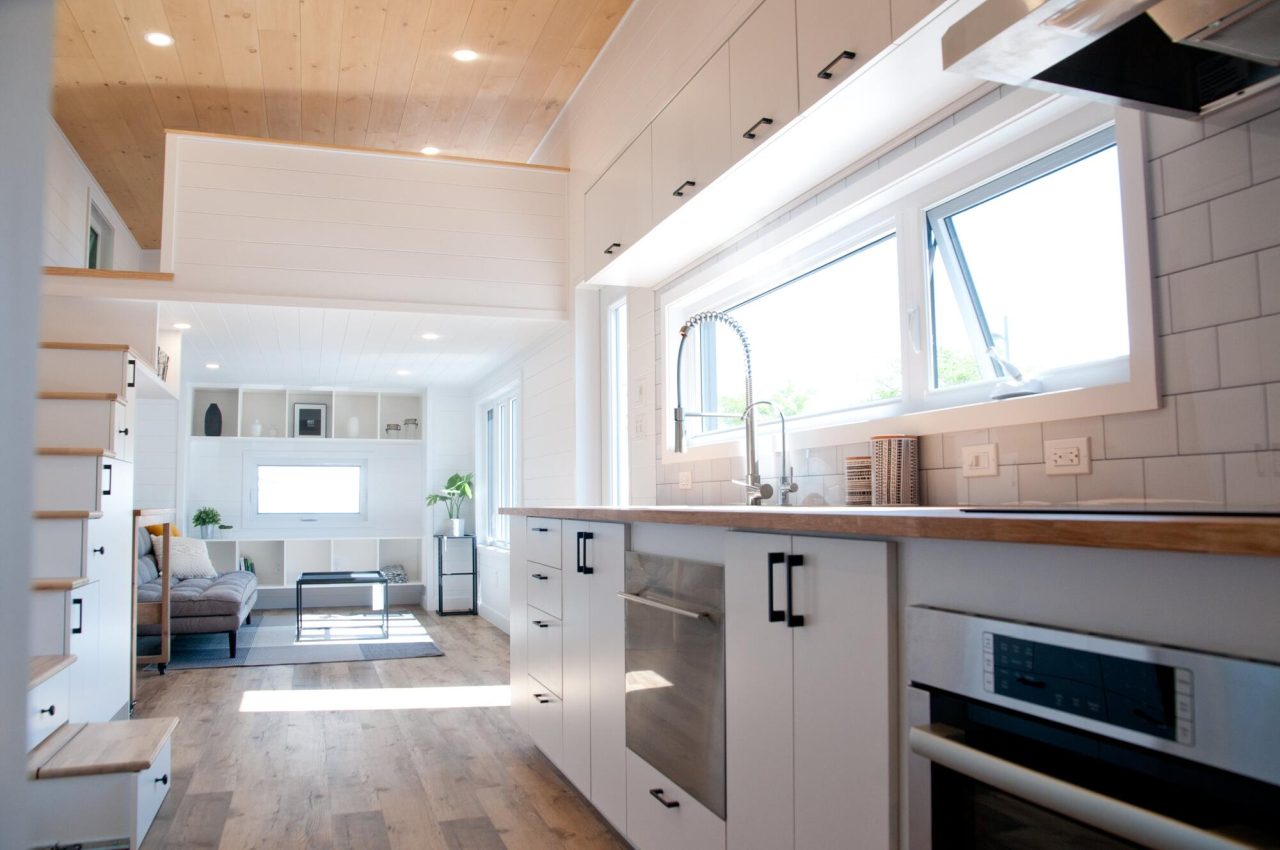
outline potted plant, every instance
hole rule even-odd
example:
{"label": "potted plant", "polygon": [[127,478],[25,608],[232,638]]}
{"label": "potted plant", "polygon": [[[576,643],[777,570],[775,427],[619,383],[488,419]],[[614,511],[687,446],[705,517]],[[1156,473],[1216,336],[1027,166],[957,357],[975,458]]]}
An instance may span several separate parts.
{"label": "potted plant", "polygon": [[221,517],[219,512],[215,508],[206,506],[198,509],[193,516],[192,522],[195,527],[199,529],[200,537],[204,539],[209,539],[212,535],[211,529],[221,524]]}
{"label": "potted plant", "polygon": [[447,535],[459,537],[464,535],[465,525],[461,515],[462,508],[466,500],[473,498],[474,473],[454,473],[447,481],[445,487],[440,491],[426,496],[426,504],[433,507],[441,502],[445,505],[448,517]]}

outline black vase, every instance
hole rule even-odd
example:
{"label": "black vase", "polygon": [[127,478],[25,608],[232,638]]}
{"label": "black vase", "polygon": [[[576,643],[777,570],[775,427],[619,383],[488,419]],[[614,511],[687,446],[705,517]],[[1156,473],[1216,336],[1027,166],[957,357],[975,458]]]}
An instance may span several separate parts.
{"label": "black vase", "polygon": [[216,437],[221,436],[223,423],[221,410],[216,403],[212,403],[207,408],[204,420],[204,432],[205,436]]}

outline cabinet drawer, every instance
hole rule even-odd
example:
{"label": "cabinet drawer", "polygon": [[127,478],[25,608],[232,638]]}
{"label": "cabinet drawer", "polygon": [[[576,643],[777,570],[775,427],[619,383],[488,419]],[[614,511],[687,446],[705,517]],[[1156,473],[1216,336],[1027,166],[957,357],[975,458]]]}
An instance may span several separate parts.
{"label": "cabinet drawer", "polygon": [[528,612],[529,616],[528,631],[528,667],[530,674],[557,695],[562,695],[563,666],[562,651],[562,638],[563,630],[561,621],[530,606]]}
{"label": "cabinet drawer", "polygon": [[96,456],[41,455],[36,458],[35,509],[41,511],[87,511],[92,512],[101,510],[104,491],[108,490],[111,483],[109,468],[115,461],[110,458]]}
{"label": "cabinet drawer", "polygon": [[627,750],[627,839],[639,850],[709,850],[726,847],[725,825],[723,821],[633,752]]}
{"label": "cabinet drawer", "polygon": [[557,519],[550,519],[534,517],[526,517],[526,541],[529,559],[541,564],[559,569],[561,565],[561,521]]}
{"label": "cabinet drawer", "polygon": [[137,798],[136,805],[137,843],[141,844],[166,796],[172,780],[171,771],[171,741],[166,741],[149,769],[140,772],[137,776]]}
{"label": "cabinet drawer", "polygon": [[86,534],[89,521],[81,519],[41,519],[34,522],[35,541],[32,552],[39,555],[33,558],[33,578],[52,578],[87,575],[88,538]]}
{"label": "cabinet drawer", "polygon": [[69,669],[64,669],[36,687],[28,691],[27,704],[27,751],[31,750],[69,718]]}
{"label": "cabinet drawer", "polygon": [[558,696],[552,693],[533,677],[529,677],[527,681],[531,696],[529,714],[529,732],[538,748],[557,765],[561,761],[563,744],[562,703]]}
{"label": "cabinet drawer", "polygon": [[541,564],[530,562],[527,566],[527,594],[528,604],[555,617],[562,618],[562,583],[560,570],[548,568]]}

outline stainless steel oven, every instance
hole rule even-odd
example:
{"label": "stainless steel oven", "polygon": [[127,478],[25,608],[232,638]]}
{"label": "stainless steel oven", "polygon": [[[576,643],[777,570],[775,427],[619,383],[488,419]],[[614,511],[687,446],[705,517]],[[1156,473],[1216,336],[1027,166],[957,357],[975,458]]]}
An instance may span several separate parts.
{"label": "stainless steel oven", "polygon": [[910,850],[951,850],[955,848],[1233,848],[1280,847],[1280,666],[922,607],[908,608],[909,840]]}
{"label": "stainless steel oven", "polygon": [[725,814],[725,739],[724,566],[628,551],[625,572],[625,604],[626,746],[722,819]]}

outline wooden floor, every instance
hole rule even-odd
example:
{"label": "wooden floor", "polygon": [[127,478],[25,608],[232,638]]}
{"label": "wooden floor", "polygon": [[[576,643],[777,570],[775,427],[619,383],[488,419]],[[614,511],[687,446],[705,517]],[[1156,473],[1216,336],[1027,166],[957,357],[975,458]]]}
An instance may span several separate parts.
{"label": "wooden floor", "polygon": [[512,723],[508,708],[480,708],[346,711],[240,712],[245,691],[306,689],[387,688],[507,684],[508,677],[507,635],[476,616],[442,618],[414,610],[445,655],[437,658],[283,666],[170,671],[166,676],[140,671],[137,717],[172,715],[181,717],[172,752],[172,788],[141,850],[164,848],[390,850],[537,848],[621,848],[627,846]]}

